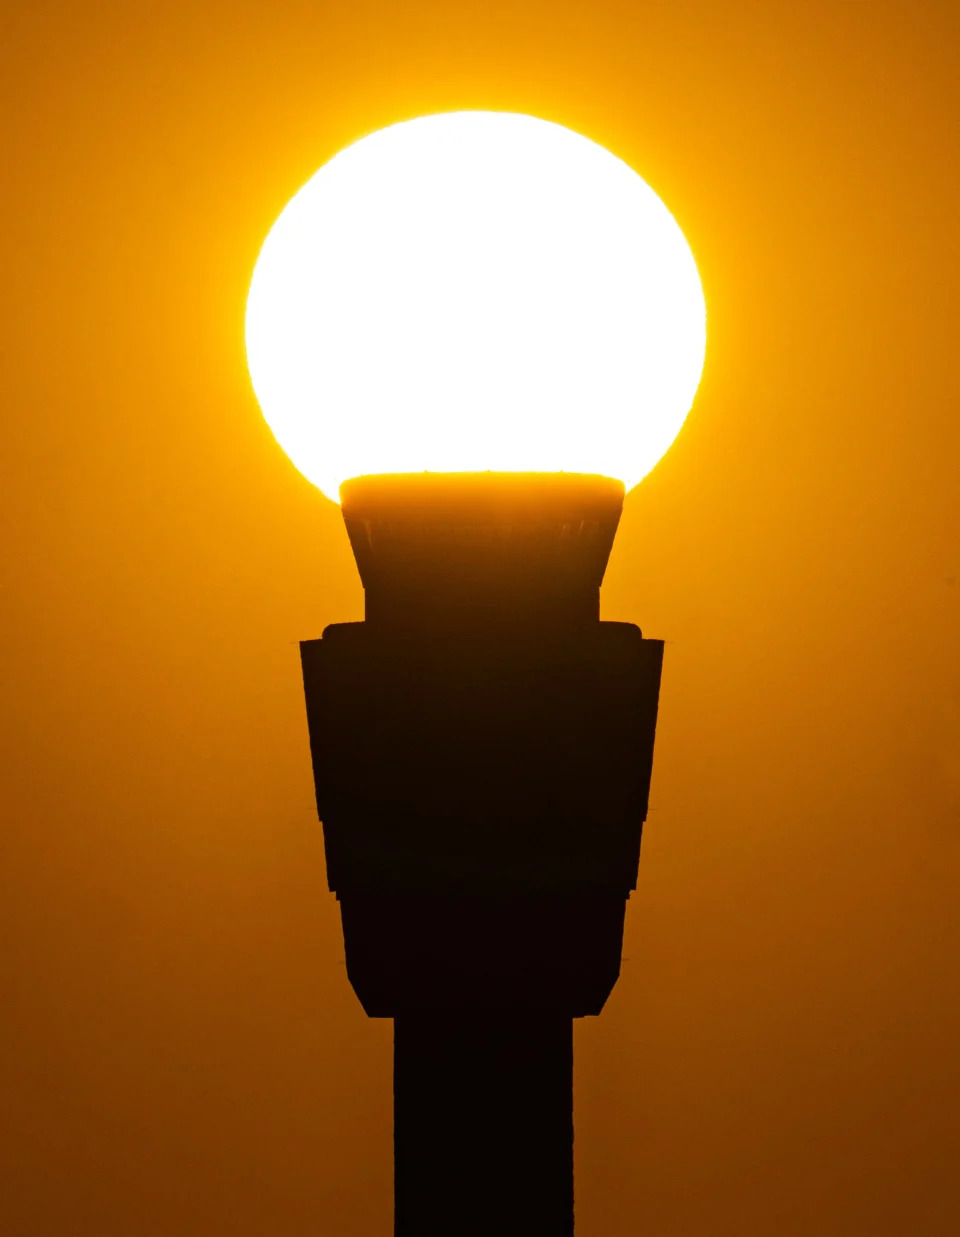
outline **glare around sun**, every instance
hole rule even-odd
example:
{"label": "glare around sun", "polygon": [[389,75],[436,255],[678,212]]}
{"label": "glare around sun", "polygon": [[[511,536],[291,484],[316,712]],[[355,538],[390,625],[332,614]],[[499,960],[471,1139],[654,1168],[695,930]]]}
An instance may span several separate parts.
{"label": "glare around sun", "polygon": [[357,475],[388,472],[512,470],[602,473],[634,486],[666,451],[683,422],[699,384],[705,348],[705,305],[691,249],[664,204],[630,166],[587,138],[547,121],[509,113],[467,112],[425,117],[381,130],[347,147],[322,167],[290,201],[267,236],[255,268],[247,306],[247,354],[254,389],[273,434],[300,470],[335,501],[341,481]]}

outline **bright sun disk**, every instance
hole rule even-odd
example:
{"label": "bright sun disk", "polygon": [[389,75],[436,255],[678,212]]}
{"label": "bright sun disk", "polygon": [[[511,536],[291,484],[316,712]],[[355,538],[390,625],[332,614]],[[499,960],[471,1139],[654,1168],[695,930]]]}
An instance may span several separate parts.
{"label": "bright sun disk", "polygon": [[589,139],[548,121],[510,113],[466,112],[423,117],[378,131],[337,153],[290,201],[267,236],[254,271],[246,315],[247,354],[254,390],[275,437],[300,470],[335,501],[342,481],[364,474],[431,471],[559,471],[599,473],[636,485],[666,451],[685,419],[700,380],[705,348],[705,307],[698,271],[682,232],[660,199],[627,164]]}

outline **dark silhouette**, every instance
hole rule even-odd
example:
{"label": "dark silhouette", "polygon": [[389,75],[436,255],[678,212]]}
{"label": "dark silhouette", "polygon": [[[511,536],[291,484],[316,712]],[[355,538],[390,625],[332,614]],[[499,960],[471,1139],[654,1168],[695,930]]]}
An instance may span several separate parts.
{"label": "dark silhouette", "polygon": [[642,824],[646,815],[663,647],[629,624],[599,622],[599,590],[624,499],[620,483],[596,476],[485,473],[357,478],[343,487],[343,515],[366,591],[366,622],[335,625],[301,646],[313,764],[331,888],[340,900],[348,975],[368,1015],[395,1018],[395,1233],[404,1237],[509,1235],[569,1237],[573,1219],[572,1018],[598,1014],[619,975],[625,903],[636,883]]}

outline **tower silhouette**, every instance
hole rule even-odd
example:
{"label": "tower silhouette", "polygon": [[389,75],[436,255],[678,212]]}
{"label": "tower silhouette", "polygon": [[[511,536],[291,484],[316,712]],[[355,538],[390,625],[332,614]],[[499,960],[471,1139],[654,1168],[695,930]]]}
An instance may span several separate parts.
{"label": "tower silhouette", "polygon": [[599,1014],[619,975],[625,906],[636,880],[651,772],[663,646],[632,625],[599,621],[599,590],[622,509],[623,486],[611,479],[589,475],[480,473],[380,476],[355,479],[341,488],[344,518],[365,590],[365,622],[334,625],[301,646],[311,750],[330,886],[340,902],[348,977],[368,1016],[394,1018],[395,1237],[569,1237],[573,1232],[572,1019]]}

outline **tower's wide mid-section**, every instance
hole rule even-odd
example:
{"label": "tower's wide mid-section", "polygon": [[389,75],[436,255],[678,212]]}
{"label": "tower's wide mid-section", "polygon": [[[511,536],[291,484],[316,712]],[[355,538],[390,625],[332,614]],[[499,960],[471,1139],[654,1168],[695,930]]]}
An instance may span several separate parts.
{"label": "tower's wide mid-section", "polygon": [[344,494],[344,513],[367,593],[368,621],[335,625],[301,647],[318,808],[324,831],[329,883],[341,903],[348,974],[364,1007],[371,1016],[395,1016],[436,1010],[547,1011],[572,1017],[598,1013],[619,975],[625,903],[636,883],[642,826],[647,811],[663,647],[630,624],[599,622],[597,597],[622,502],[622,488],[601,478],[481,474],[464,484],[451,478],[370,478]]}

